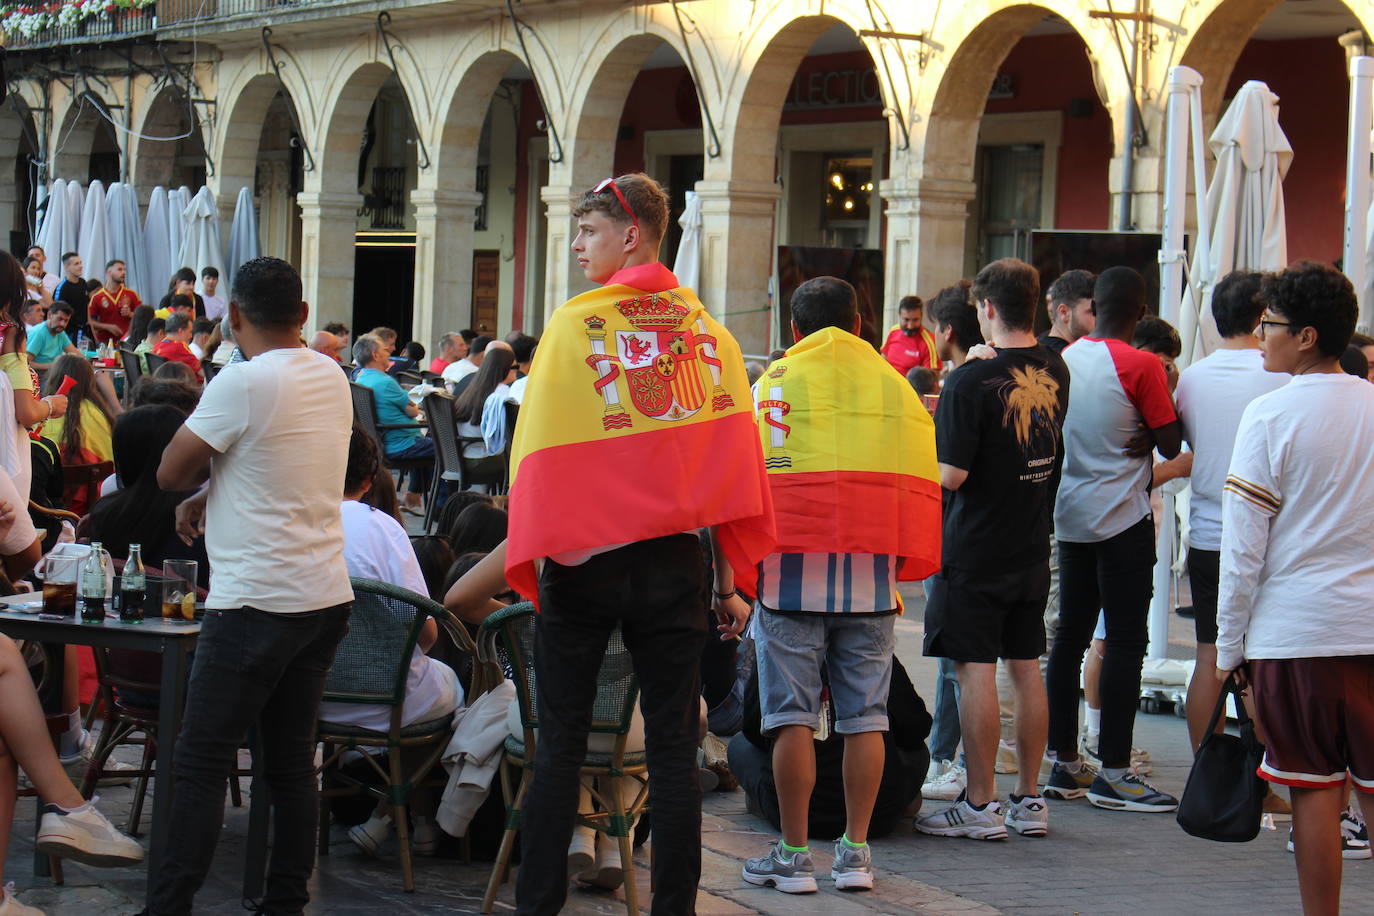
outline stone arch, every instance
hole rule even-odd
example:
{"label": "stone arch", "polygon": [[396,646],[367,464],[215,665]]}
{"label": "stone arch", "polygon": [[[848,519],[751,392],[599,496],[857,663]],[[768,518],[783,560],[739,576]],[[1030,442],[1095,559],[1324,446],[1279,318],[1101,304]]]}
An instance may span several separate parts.
{"label": "stone arch", "polygon": [[32,111],[17,93],[11,95],[0,109],[0,149],[13,151],[12,156],[0,161],[0,239],[0,246],[7,250],[18,250],[34,236],[38,227],[32,223],[41,174],[37,162],[41,147]]}
{"label": "stone arch", "polygon": [[265,122],[279,95],[292,110],[297,110],[295,98],[289,86],[285,90],[274,76],[264,73],[257,73],[248,78],[232,96],[224,118],[218,150],[216,177],[220,194],[227,196],[236,194],[240,187],[254,188],[257,173],[259,153]]}
{"label": "stone arch", "polygon": [[454,68],[457,78],[440,97],[441,101],[437,108],[439,115],[428,134],[436,140],[431,153],[435,160],[438,185],[447,188],[471,189],[478,158],[478,144],[489,105],[503,78],[513,64],[522,63],[516,55],[506,50],[496,49],[483,52],[467,63]]}
{"label": "stone arch", "polygon": [[174,83],[167,83],[155,90],[144,111],[132,141],[135,145],[132,173],[134,187],[146,192],[157,186],[174,188],[186,185],[194,191],[205,182],[206,172],[205,143],[198,117],[184,89]]}
{"label": "stone arch", "polygon": [[58,126],[52,140],[50,177],[80,181],[83,185],[91,179],[93,154],[113,148],[116,155],[122,157],[120,141],[112,126],[100,112],[109,112],[108,103],[93,90],[87,88],[81,92],[67,96],[65,105],[54,121]]}
{"label": "stone arch", "polygon": [[375,61],[368,61],[357,66],[344,78],[329,81],[338,87],[326,103],[319,117],[317,135],[313,149],[316,162],[313,181],[325,193],[356,193],[358,189],[357,175],[358,155],[369,114],[380,90],[390,77],[396,76],[413,116],[415,112],[413,94],[408,91],[403,80],[388,65]]}

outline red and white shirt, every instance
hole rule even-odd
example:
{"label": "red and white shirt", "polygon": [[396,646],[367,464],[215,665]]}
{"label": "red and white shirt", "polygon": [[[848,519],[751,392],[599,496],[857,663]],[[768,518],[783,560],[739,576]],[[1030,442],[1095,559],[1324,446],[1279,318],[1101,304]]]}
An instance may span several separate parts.
{"label": "red and white shirt", "polygon": [[1177,419],[1163,367],[1157,356],[1134,348],[1120,340],[1085,337],[1066,348],[1062,355],[1072,377],[1067,415],[1063,427],[1065,455],[1054,519],[1057,540],[1095,544],[1120,534],[1150,515],[1148,491],[1152,462],[1150,456],[1132,457],[1125,453],[1128,441],[1137,434],[1141,422],[1154,430]]}

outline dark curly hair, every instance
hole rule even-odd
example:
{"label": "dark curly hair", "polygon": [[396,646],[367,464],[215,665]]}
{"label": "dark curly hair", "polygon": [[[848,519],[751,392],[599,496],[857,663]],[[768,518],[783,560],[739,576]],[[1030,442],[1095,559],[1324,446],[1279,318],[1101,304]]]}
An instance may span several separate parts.
{"label": "dark curly hair", "polygon": [[1353,286],[1345,275],[1329,265],[1312,261],[1301,261],[1280,272],[1265,276],[1257,297],[1267,308],[1291,322],[1291,326],[1286,328],[1276,327],[1266,333],[1283,330],[1293,334],[1311,326],[1317,333],[1317,348],[1323,356],[1336,359],[1344,353],[1354,332],[1358,314],[1358,304]]}
{"label": "dark curly hair", "polygon": [[1228,274],[1219,281],[1214,289],[1212,301],[1212,312],[1218,331],[1222,337],[1229,338],[1252,333],[1265,306],[1255,298],[1261,287],[1262,276],[1259,272],[1247,270],[1237,270]]}
{"label": "dark curly hair", "polygon": [[271,257],[259,257],[241,265],[233,278],[231,297],[243,317],[254,327],[279,329],[289,327],[300,327],[302,323],[302,281],[294,267],[286,261]]}
{"label": "dark curly hair", "polygon": [[351,432],[344,486],[344,494],[358,493],[365,483],[374,480],[381,465],[380,451],[376,442],[371,435],[358,425],[354,424]]}

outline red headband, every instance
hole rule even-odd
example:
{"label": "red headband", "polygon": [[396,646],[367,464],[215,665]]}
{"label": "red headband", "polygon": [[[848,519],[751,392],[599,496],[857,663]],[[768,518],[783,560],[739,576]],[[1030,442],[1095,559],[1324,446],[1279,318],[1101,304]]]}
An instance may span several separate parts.
{"label": "red headband", "polygon": [[639,227],[637,217],[632,209],[623,193],[616,183],[615,178],[607,178],[600,183],[593,189],[592,193],[598,194],[602,193],[608,188],[612,191],[626,213],[631,216],[634,226],[638,231]]}

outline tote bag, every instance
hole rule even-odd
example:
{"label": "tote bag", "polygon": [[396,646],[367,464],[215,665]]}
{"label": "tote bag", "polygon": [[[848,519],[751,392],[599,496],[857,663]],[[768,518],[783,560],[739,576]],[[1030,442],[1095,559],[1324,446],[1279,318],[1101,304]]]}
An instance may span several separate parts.
{"label": "tote bag", "polygon": [[[1240,688],[1233,673],[1225,683],[1208,726],[1205,738],[1198,749],[1176,816],[1178,823],[1191,836],[1222,842],[1248,842],[1259,834],[1262,816],[1262,806],[1268,790],[1267,783],[1256,774],[1263,757],[1264,748],[1255,736],[1254,726],[1241,699]],[[1224,714],[1228,695],[1234,695],[1240,734],[1215,733],[1215,729]]]}

